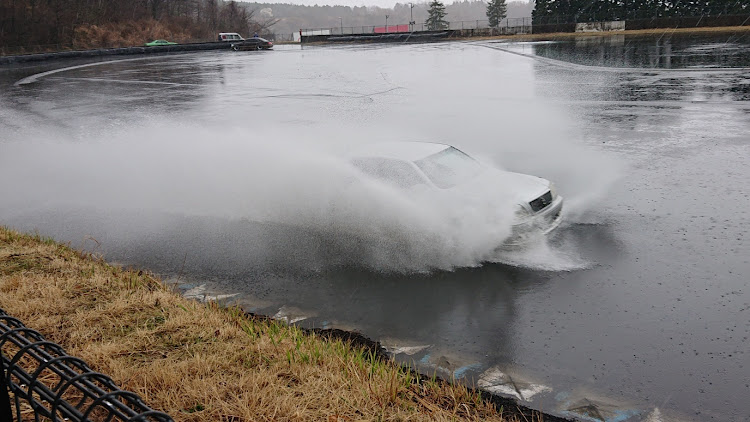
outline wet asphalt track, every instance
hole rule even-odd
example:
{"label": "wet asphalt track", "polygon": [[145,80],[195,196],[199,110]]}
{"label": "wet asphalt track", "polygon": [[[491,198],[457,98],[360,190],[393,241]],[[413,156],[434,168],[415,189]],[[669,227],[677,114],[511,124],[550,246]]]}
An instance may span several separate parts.
{"label": "wet asphalt track", "polygon": [[[31,230],[104,253],[108,259],[159,271],[194,297],[229,294],[246,308],[306,325],[353,329],[383,343],[399,360],[415,362],[424,371],[458,378],[492,391],[521,398],[531,406],[565,415],[610,420],[689,420],[746,421],[750,416],[750,313],[748,215],[750,77],[747,71],[588,68],[577,64],[531,58],[534,46],[480,42],[421,45],[290,49],[246,54],[215,52],[166,56],[81,67],[20,81],[29,76],[80,62],[1,68],[0,196],[11,199],[0,205],[0,224]],[[451,142],[510,169],[553,179],[566,199],[566,223],[551,237],[548,248],[505,254],[473,268],[436,269],[453,261],[390,254],[386,263],[320,231],[251,223],[223,209],[186,210],[159,202],[159,189],[169,188],[175,161],[197,190],[221,190],[239,179],[216,177],[215,169],[189,167],[190,148],[236,137],[260,138],[272,144],[288,136],[307,143],[417,139]],[[174,160],[148,167],[149,144],[173,135]],[[126,161],[130,183],[106,178],[109,167]],[[208,128],[192,139],[181,127],[192,125]],[[32,165],[34,153],[49,154],[45,166]],[[89,141],[98,144],[89,158],[79,159]],[[131,137],[139,138],[137,154],[127,152]],[[62,205],[45,197],[75,198]],[[49,183],[58,176],[67,183]]]}

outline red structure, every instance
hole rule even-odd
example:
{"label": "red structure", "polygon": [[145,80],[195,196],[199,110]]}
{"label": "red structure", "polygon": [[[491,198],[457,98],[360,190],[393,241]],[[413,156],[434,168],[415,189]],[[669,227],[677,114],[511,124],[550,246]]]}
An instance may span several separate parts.
{"label": "red structure", "polygon": [[375,33],[384,33],[411,32],[409,31],[409,27],[408,23],[403,25],[388,25],[387,27],[387,31],[385,26],[381,27],[375,27],[374,30]]}

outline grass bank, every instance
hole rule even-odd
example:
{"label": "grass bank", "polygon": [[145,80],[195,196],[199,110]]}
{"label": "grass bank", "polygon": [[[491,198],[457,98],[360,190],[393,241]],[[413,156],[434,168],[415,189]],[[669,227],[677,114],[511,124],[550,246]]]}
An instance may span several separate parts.
{"label": "grass bank", "polygon": [[[177,421],[340,421],[379,420],[390,421],[449,420],[518,421],[518,417],[482,398],[479,393],[435,379],[425,379],[346,340],[323,337],[273,320],[248,316],[239,309],[205,305],[184,298],[147,273],[109,265],[101,259],[49,240],[0,227],[0,307],[52,341],[61,344],[69,354],[83,358],[95,370],[111,376],[121,387],[139,394],[151,408],[167,412]],[[543,420],[538,416],[524,420]]]}
{"label": "grass bank", "polygon": [[214,33],[185,19],[176,19],[168,22],[151,19],[143,19],[118,22],[111,22],[99,25],[89,24],[77,25],[72,32],[71,39],[64,43],[38,45],[34,44],[26,44],[28,40],[18,46],[11,42],[5,46],[0,43],[0,56],[6,56],[71,51],[80,51],[105,48],[142,47],[147,42],[157,39],[164,39],[182,44],[187,43],[214,41],[216,37]]}

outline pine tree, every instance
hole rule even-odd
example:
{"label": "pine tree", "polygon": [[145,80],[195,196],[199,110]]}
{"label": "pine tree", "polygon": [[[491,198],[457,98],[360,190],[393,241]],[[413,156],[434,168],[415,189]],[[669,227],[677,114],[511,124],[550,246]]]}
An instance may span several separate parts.
{"label": "pine tree", "polygon": [[506,0],[489,0],[486,10],[486,15],[489,21],[489,26],[495,29],[506,16],[507,7],[505,1]]}
{"label": "pine tree", "polygon": [[434,0],[430,3],[428,13],[430,14],[425,22],[429,30],[439,30],[448,28],[448,23],[443,19],[446,15],[445,8],[444,4],[438,0]]}
{"label": "pine tree", "polygon": [[532,25],[540,25],[549,23],[548,20],[551,14],[551,5],[549,0],[536,0],[534,8],[532,12]]}

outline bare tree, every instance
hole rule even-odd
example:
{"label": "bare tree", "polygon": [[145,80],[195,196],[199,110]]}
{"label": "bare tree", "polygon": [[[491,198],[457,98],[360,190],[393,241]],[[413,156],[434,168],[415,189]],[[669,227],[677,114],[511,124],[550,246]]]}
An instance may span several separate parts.
{"label": "bare tree", "polygon": [[256,22],[254,10],[234,1],[210,0],[0,0],[0,44],[3,48],[3,54],[28,51],[28,47],[54,49],[63,46],[75,46],[80,42],[83,47],[100,46],[131,45],[140,43],[152,34],[178,34],[183,39],[214,39],[216,32],[230,31],[248,34],[251,30],[262,31],[275,24],[279,20],[265,18]]}

